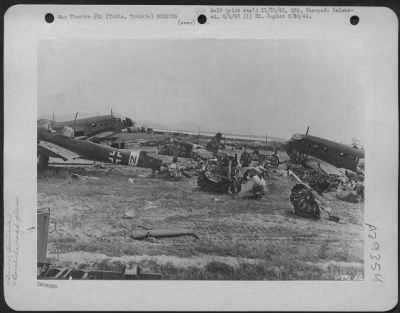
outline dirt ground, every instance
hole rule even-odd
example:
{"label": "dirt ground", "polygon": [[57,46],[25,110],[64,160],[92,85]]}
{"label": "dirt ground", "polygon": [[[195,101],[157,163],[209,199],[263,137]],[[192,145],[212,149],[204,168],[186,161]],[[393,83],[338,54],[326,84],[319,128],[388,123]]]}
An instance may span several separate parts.
{"label": "dirt ground", "polygon": [[[129,267],[140,266],[143,272],[161,273],[162,279],[257,280],[333,280],[339,275],[344,274],[358,280],[363,277],[363,203],[349,203],[337,200],[334,193],[325,194],[326,200],[334,215],[339,216],[344,223],[340,224],[330,220],[323,214],[321,220],[311,220],[293,215],[289,197],[291,187],[296,183],[284,170],[274,170],[268,182],[268,192],[262,200],[240,199],[230,195],[206,193],[198,190],[194,171],[188,173],[193,177],[174,181],[151,175],[151,169],[116,167],[79,169],[79,173],[87,177],[73,178],[71,169],[51,169],[38,173],[38,208],[50,207],[51,217],[56,219],[56,228],[50,224],[48,256],[55,265],[92,269],[120,270],[125,263]],[[196,234],[199,239],[190,236],[158,239],[135,240],[130,237],[130,232],[145,229],[186,229]]]}

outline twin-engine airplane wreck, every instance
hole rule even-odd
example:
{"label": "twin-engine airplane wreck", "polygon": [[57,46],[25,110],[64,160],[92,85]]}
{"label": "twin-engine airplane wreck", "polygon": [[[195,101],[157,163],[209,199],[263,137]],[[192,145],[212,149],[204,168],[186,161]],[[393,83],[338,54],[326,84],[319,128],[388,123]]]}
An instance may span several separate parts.
{"label": "twin-engine airplane wreck", "polygon": [[94,139],[98,138],[98,139],[112,135],[119,132],[134,132],[138,130],[131,118],[122,115],[111,111],[110,115],[93,116],[84,118],[78,118],[78,111],[75,115],[75,119],[61,122],[55,121],[54,117],[53,115],[53,120],[44,119],[37,121],[42,125],[47,125],[48,128],[57,132],[61,132],[64,127],[71,127],[74,131],[73,137],[83,139],[91,137],[95,137]]}
{"label": "twin-engine airplane wreck", "polygon": [[38,166],[42,168],[47,166],[50,157],[60,158],[65,161],[79,159],[84,159],[107,163],[140,167],[149,168],[155,171],[160,171],[162,164],[162,160],[147,155],[147,151],[114,148],[110,146],[99,144],[86,140],[75,139],[73,129],[69,127],[64,127],[62,131],[59,133],[45,127],[37,127],[37,148]]}
{"label": "twin-engine airplane wreck", "polygon": [[[301,162],[308,167],[316,169],[320,168],[329,174],[337,174],[339,170],[341,174],[345,173],[339,169],[346,169],[355,172],[363,171],[364,153],[363,149],[356,148],[319,137],[308,135],[308,128],[306,134],[296,134],[286,143],[286,152],[290,157],[292,162],[297,163]],[[305,156],[310,156],[314,158],[305,158]]]}
{"label": "twin-engine airplane wreck", "polygon": [[[299,183],[292,188],[291,193],[290,200],[294,207],[296,215],[300,215],[318,218],[321,211],[327,211],[330,218],[333,218],[327,210],[320,200],[323,199],[323,192],[336,191],[336,197],[341,200],[355,203],[364,200],[364,150],[356,147],[339,143],[319,137],[308,135],[308,128],[306,134],[296,134],[287,142],[285,147],[290,159],[291,166],[288,166],[288,173],[294,177]],[[300,163],[309,170],[304,170],[294,165]]]}

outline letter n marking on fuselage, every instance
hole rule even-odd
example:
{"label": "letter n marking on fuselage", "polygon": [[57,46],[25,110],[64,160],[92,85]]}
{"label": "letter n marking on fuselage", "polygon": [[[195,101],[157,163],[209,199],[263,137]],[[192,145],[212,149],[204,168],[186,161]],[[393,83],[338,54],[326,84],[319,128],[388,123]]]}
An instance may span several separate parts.
{"label": "letter n marking on fuselage", "polygon": [[129,165],[132,166],[137,166],[139,158],[140,151],[131,151],[130,154],[129,161]]}

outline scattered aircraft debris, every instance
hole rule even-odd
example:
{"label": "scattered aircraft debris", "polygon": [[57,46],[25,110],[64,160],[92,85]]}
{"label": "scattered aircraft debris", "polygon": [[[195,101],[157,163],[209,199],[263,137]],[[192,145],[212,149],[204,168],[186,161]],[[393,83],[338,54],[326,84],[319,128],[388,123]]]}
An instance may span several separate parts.
{"label": "scattered aircraft debris", "polygon": [[[191,177],[186,171],[195,168],[197,172],[197,183],[202,191],[230,194],[239,198],[261,199],[268,193],[267,179],[275,175],[295,177],[298,183],[290,189],[290,201],[296,215],[313,219],[320,219],[326,214],[331,222],[344,223],[343,218],[333,215],[323,196],[323,192],[336,192],[336,199],[355,203],[364,199],[364,176],[364,149],[340,144],[321,138],[308,135],[294,135],[285,147],[291,161],[281,161],[278,157],[278,145],[266,144],[259,142],[228,142],[228,148],[221,144],[222,134],[218,132],[207,145],[201,146],[192,142],[174,138],[165,144],[165,135],[158,140],[151,136],[146,136],[149,140],[135,138],[129,143],[138,146],[147,146],[162,147],[157,151],[161,155],[173,156],[173,160],[168,162],[149,155],[147,151],[125,149],[125,141],[114,141],[110,146],[102,144],[101,133],[86,140],[91,135],[90,130],[81,130],[80,122],[85,128],[83,121],[76,119],[72,125],[58,125],[57,131],[49,127],[38,127],[38,164],[46,167],[50,157],[59,158],[67,162],[71,161],[72,167],[82,161],[83,166],[104,168],[106,173],[114,169],[103,164],[135,166],[152,169],[153,175],[135,173],[127,179],[129,184],[152,184],[149,179],[146,183],[142,178],[162,178],[179,180],[183,177]],[[139,265],[132,269],[122,268],[121,271],[85,270],[73,267],[57,267],[47,260],[46,255],[50,215],[50,211],[42,210],[38,214],[38,279],[161,279],[161,275],[154,273],[142,273]],[[137,214],[157,206],[150,202],[141,208],[127,208],[124,214],[118,213],[121,220],[121,226],[130,237],[135,240],[189,236],[200,239],[191,229],[153,229],[152,225],[144,226],[135,223]],[[105,120],[98,119],[91,128],[105,130]],[[73,178],[86,180],[99,178],[72,173]],[[150,134],[153,130],[142,127],[138,131]],[[117,174],[123,174],[124,168],[116,168]],[[224,197],[212,199],[218,203],[224,201]],[[243,150],[239,160],[236,147]],[[288,162],[288,167],[285,171],[281,164]],[[178,161],[178,156],[191,159]],[[82,158],[92,161],[85,165]],[[180,139],[187,137],[176,132]],[[134,132],[133,128],[126,131]],[[122,125],[128,125],[126,120]]]}
{"label": "scattered aircraft debris", "polygon": [[164,164],[162,168],[161,169],[161,174],[164,178],[179,179],[183,176],[185,167],[181,166],[180,166],[176,160],[173,160],[173,162],[168,164]]}
{"label": "scattered aircraft debris", "polygon": [[292,163],[299,163],[303,162],[306,156],[312,156],[320,160],[330,164],[338,168],[345,168],[354,171],[358,171],[360,160],[364,158],[364,150],[354,148],[348,145],[338,143],[333,141],[318,137],[309,135],[308,136],[308,130],[306,134],[294,134],[286,146],[286,153],[290,156]]}
{"label": "scattered aircraft debris", "polygon": [[[286,145],[285,149],[291,160],[291,164],[288,168],[297,174],[302,180],[306,182],[316,191],[320,194],[324,192],[339,190],[339,186],[348,184],[352,181],[359,180],[363,180],[363,171],[364,151],[359,148],[355,148],[350,145],[342,144],[322,138],[314,136],[308,135],[309,127],[306,134],[294,134]],[[295,166],[292,164],[300,164],[303,166]],[[349,177],[349,173],[353,174],[353,177]]]}
{"label": "scattered aircraft debris", "polygon": [[256,162],[257,165],[261,165],[261,166],[270,168],[271,167],[276,168],[280,165],[280,161],[277,155],[277,149],[276,149],[274,154],[273,155],[261,154],[257,149],[250,153],[245,151],[241,154],[240,159],[242,166],[247,167],[245,166],[249,166],[253,163],[251,162]]}
{"label": "scattered aircraft debris", "polygon": [[321,215],[321,211],[327,213],[329,219],[338,223],[342,220],[338,217],[331,214],[331,208],[324,205],[324,199],[319,195],[307,184],[302,181],[296,174],[289,170],[289,175],[293,176],[299,183],[292,187],[290,197],[290,201],[294,208],[294,213],[299,216],[316,219],[319,219]]}
{"label": "scattered aircraft debris", "polygon": [[237,154],[235,157],[224,155],[220,155],[214,159],[210,159],[205,163],[203,162],[198,174],[198,178],[197,183],[201,190],[211,192],[236,194],[240,197],[250,197],[256,199],[261,199],[267,190],[265,177],[267,170],[261,166],[252,166],[242,167],[237,158]]}
{"label": "scattered aircraft debris", "polygon": [[262,198],[267,191],[267,186],[265,178],[266,173],[266,169],[261,166],[251,167],[246,170],[243,176],[239,178],[239,184],[240,188],[239,189],[238,196],[244,198],[244,197],[257,199],[258,200]]}
{"label": "scattered aircraft debris", "polygon": [[309,184],[309,186],[319,193],[331,191],[335,191],[342,180],[344,176],[340,176],[333,174],[329,175],[321,169],[317,169],[317,170],[306,168],[302,166],[294,166],[288,165],[288,169],[292,171],[303,181]]}
{"label": "scattered aircraft debris", "polygon": [[223,155],[213,159],[208,159],[206,162],[200,161],[201,167],[198,173],[198,177],[197,182],[201,190],[210,192],[225,193],[237,193],[238,188],[239,188],[237,179],[236,178],[236,170],[238,163],[237,158],[230,157]]}
{"label": "scattered aircraft debris", "polygon": [[107,163],[112,163],[118,165],[125,165],[142,167],[151,169],[154,171],[160,171],[162,161],[154,157],[148,155],[146,151],[122,149],[118,149],[84,140],[78,140],[66,135],[64,135],[72,130],[64,127],[64,134],[52,133],[45,129],[38,128],[38,145],[37,143],[38,163],[39,167],[47,167],[49,157],[57,157],[65,160],[82,158]]}
{"label": "scattered aircraft debris", "polygon": [[144,240],[150,238],[167,238],[174,237],[187,236],[191,236],[197,239],[200,239],[196,234],[191,231],[183,229],[154,229],[152,230],[136,231],[132,232],[130,236],[132,239],[139,240]]}
{"label": "scattered aircraft debris", "polygon": [[350,182],[347,184],[340,184],[337,189],[336,196],[340,200],[354,203],[358,203],[364,199],[364,186],[362,182]]}
{"label": "scattered aircraft debris", "polygon": [[318,219],[320,218],[321,210],[316,201],[315,200],[312,190],[308,188],[303,184],[300,183],[293,186],[290,197],[290,201],[294,207],[294,213],[299,216],[311,218]]}
{"label": "scattered aircraft debris", "polygon": [[364,186],[363,182],[364,176],[345,169],[344,174],[339,175],[337,174],[328,174],[320,168],[315,169],[305,168],[301,166],[297,166],[289,165],[288,168],[320,195],[324,192],[335,192],[338,199],[345,201],[356,203],[364,199]]}
{"label": "scattered aircraft debris", "polygon": [[160,148],[158,153],[161,155],[168,155],[176,157],[181,157],[199,159],[205,159],[212,158],[218,151],[220,146],[220,142],[222,138],[222,133],[217,133],[207,144],[205,147],[191,142],[183,141],[175,139],[171,137],[170,139],[170,143],[164,145]]}

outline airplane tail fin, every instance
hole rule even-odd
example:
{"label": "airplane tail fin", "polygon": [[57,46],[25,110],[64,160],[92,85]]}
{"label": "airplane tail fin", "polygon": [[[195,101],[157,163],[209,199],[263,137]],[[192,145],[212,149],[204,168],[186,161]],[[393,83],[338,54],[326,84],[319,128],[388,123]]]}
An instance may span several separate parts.
{"label": "airplane tail fin", "polygon": [[218,152],[220,144],[221,138],[222,140],[222,135],[221,133],[217,133],[208,143],[206,146],[206,149],[212,152]]}

